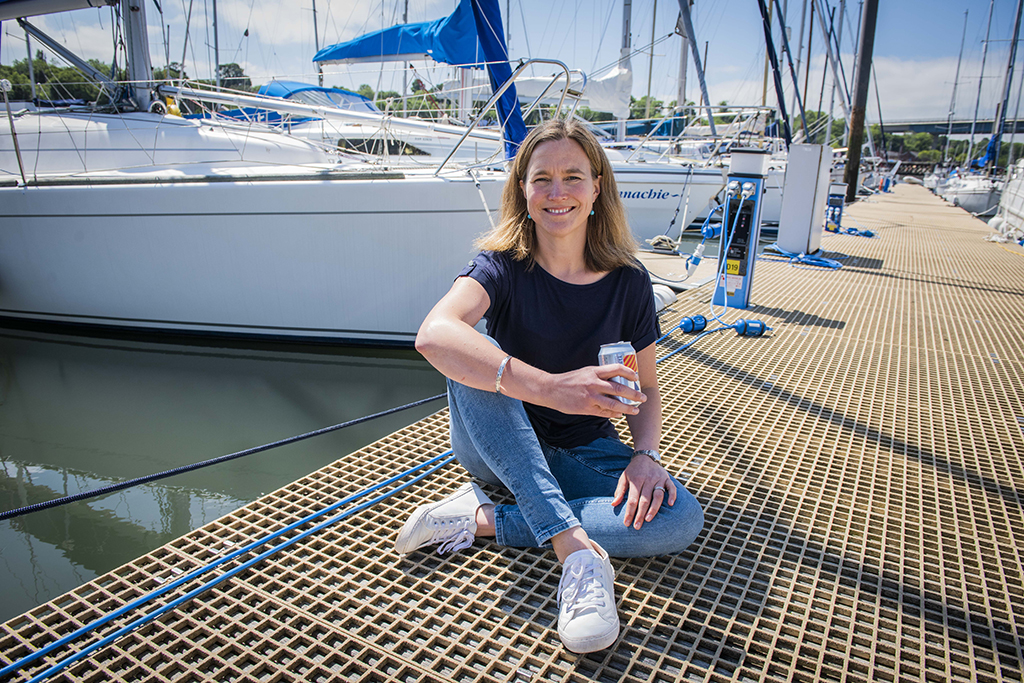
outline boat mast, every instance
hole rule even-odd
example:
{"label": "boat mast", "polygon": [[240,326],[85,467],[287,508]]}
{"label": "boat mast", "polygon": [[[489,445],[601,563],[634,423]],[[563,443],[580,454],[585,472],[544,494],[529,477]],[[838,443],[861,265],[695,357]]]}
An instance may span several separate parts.
{"label": "boat mast", "polygon": [[[835,101],[836,90],[839,84],[834,80],[832,84],[830,99],[830,103],[825,132],[825,145],[830,147],[830,142],[832,135],[833,114]],[[836,46],[837,54],[841,54],[841,45],[843,29],[843,19],[845,15],[845,0],[840,0],[839,15],[840,16],[838,29],[836,33]]]}
{"label": "boat mast", "polygon": [[[630,29],[632,0],[624,0],[623,5],[622,34],[622,42],[620,53],[619,67],[623,69],[629,68],[629,63],[631,48],[631,36]],[[616,136],[616,141],[621,142],[625,140],[626,126],[625,120],[619,120],[617,125]]]}
{"label": "boat mast", "polygon": [[[313,19],[315,54],[319,52],[318,27],[316,13],[316,4],[315,0],[312,0],[312,9]],[[319,86],[323,87],[323,73],[321,64],[317,62],[318,80]],[[405,94],[405,85],[403,79],[403,98]],[[407,1],[406,3],[406,16],[407,14]],[[404,21],[403,23],[408,23]]]}
{"label": "boat mast", "polygon": [[1019,117],[1022,89],[1024,91],[1024,69],[1022,69],[1022,75],[1020,83],[1018,87],[1018,94],[1016,102],[1015,113],[1013,120],[1013,125],[1010,136],[1010,147],[1009,151],[1007,169],[1013,166],[1015,155],[1014,149],[1017,124]]}
{"label": "boat mast", "polygon": [[221,91],[221,75],[219,65],[219,45],[218,32],[217,9],[217,4],[216,0],[212,0],[213,16],[214,50],[214,65],[216,90]]}
{"label": "boat mast", "polygon": [[846,166],[844,173],[844,180],[847,184],[846,202],[853,203],[859,190],[858,181],[862,145],[864,137],[864,121],[870,81],[878,6],[878,0],[868,0],[864,3],[859,42],[853,106],[850,111],[849,124],[850,132]]}
{"label": "boat mast", "polygon": [[152,69],[147,31],[145,3],[137,0],[121,0],[121,15],[125,30],[127,49],[128,73],[130,96],[140,110],[147,111],[153,100],[151,87]]}
{"label": "boat mast", "polygon": [[954,81],[949,112],[947,122],[947,138],[943,158],[943,163],[948,163],[950,140],[952,129],[952,123],[954,115],[957,88],[963,51],[965,42],[968,14],[968,10],[965,10],[964,26],[959,56]]}
{"label": "boat mast", "polygon": [[975,110],[970,132],[968,152],[965,160],[969,170],[971,163],[974,146],[974,138],[984,77],[984,73],[986,61],[993,10],[994,0],[990,0],[986,36],[983,47],[983,54]]}
{"label": "boat mast", "polygon": [[[767,100],[768,77],[770,65],[770,58],[766,49],[763,73],[763,82],[761,106],[765,108]],[[768,0],[767,17],[767,31],[771,32],[771,20],[774,4],[774,0]],[[784,25],[782,30],[785,30]]]}
{"label": "boat mast", "polygon": [[[795,73],[798,74],[800,70],[803,47],[805,24],[807,8],[807,1],[805,0],[802,3],[800,27],[798,38],[798,49],[796,59]],[[796,110],[795,100],[797,91],[795,91],[791,109]],[[803,135],[807,135],[806,129]],[[804,92],[806,95],[806,86]]]}
{"label": "boat mast", "polygon": [[1024,7],[1024,0],[1018,0],[1016,13],[1015,24],[1008,62],[998,120],[994,125],[995,154],[989,158],[986,167],[998,166],[998,161],[1006,119],[1006,112],[1011,88],[1017,50],[1017,42],[1019,37],[1022,14]]}
{"label": "boat mast", "polygon": [[686,83],[688,67],[688,39],[682,24],[681,14],[677,19],[676,31],[680,36],[681,40],[680,49],[680,61],[677,98],[676,101],[676,114],[683,114],[686,103]]}
{"label": "boat mast", "polygon": [[711,102],[708,95],[704,72],[698,48],[696,42],[689,5],[689,0],[678,0],[680,6],[681,14],[688,38],[694,59],[697,74],[702,96],[707,110],[711,133],[713,137],[717,137],[717,133],[713,113]]}
{"label": "boat mast", "polygon": [[652,20],[652,24],[650,52],[646,102],[644,119],[649,119],[651,107],[651,89],[653,70],[655,36],[657,5],[657,0],[654,0]]}
{"label": "boat mast", "polygon": [[[403,118],[408,118],[408,76],[409,62],[403,62],[403,81],[402,100]],[[405,0],[402,21],[403,25],[408,24],[408,0]],[[318,62],[318,71],[320,75],[320,85],[323,85],[322,67]],[[315,18],[315,0],[314,1],[314,20]],[[319,51],[319,46],[316,50]]]}

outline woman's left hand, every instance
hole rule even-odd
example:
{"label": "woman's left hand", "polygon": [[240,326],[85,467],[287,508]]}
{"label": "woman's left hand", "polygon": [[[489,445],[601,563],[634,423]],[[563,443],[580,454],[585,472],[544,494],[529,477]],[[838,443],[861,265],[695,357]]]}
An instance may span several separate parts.
{"label": "woman's left hand", "polygon": [[627,527],[631,525],[637,530],[641,529],[644,522],[652,521],[663,504],[674,505],[677,495],[675,484],[668,473],[662,466],[646,455],[636,455],[619,478],[612,505],[617,507],[625,500],[624,523]]}

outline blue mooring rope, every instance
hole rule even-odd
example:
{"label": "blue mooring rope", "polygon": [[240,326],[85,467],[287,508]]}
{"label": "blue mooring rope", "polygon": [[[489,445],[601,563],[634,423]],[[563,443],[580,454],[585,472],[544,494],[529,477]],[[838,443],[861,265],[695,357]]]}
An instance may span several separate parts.
{"label": "blue mooring rope", "polygon": [[230,454],[144,476],[99,488],[6,511],[0,513],[0,521],[43,510],[111,493],[135,486],[214,465],[245,456],[261,452],[307,439],[425,404],[443,398],[447,394],[440,394],[416,401],[411,403],[345,422]]}
{"label": "blue mooring rope", "polygon": [[1,669],[0,678],[20,669],[41,657],[102,626],[136,608],[140,607],[167,592],[233,559],[345,505],[349,504],[399,480],[419,469],[433,464],[429,469],[390,491],[339,514],[265,551],[235,568],[209,581],[166,605],[135,620],[100,640],[57,662],[31,679],[28,683],[37,683],[55,674],[126,634],[199,595],[214,586],[303,539],[349,516],[372,506],[430,475],[453,460],[454,456],[450,449],[444,453],[417,465],[393,477],[345,498],[286,527],[227,555],[129,603],[43,648]]}

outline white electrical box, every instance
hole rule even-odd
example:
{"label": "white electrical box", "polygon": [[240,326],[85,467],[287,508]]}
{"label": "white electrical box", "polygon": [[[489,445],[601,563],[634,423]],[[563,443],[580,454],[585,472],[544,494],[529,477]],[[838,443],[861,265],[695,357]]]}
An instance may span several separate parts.
{"label": "white electrical box", "polygon": [[829,190],[832,150],[829,146],[812,144],[793,144],[789,150],[784,183],[777,244],[783,250],[796,253],[812,254],[820,249],[826,205]]}

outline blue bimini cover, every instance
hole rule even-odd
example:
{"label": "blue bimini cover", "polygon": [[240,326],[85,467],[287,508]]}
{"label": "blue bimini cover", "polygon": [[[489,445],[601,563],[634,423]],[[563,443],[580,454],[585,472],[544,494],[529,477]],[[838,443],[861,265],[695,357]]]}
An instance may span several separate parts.
{"label": "blue bimini cover", "polygon": [[258,94],[267,96],[293,100],[316,106],[333,106],[341,109],[368,112],[379,113],[379,110],[371,100],[357,93],[339,88],[324,87],[295,81],[283,80],[272,80],[259,88]]}

